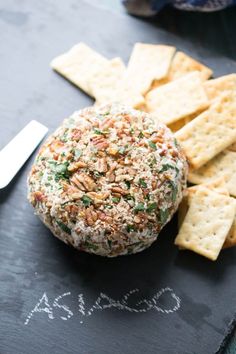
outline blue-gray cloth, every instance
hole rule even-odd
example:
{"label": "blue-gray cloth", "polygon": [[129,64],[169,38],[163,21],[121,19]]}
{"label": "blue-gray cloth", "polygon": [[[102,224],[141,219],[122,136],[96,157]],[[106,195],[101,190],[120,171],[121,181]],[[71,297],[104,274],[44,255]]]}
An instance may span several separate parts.
{"label": "blue-gray cloth", "polygon": [[220,10],[229,6],[236,5],[236,0],[123,0],[123,3],[127,9],[129,13],[136,15],[143,16],[150,16],[154,15],[166,5],[168,4],[172,5],[176,8],[183,10],[192,11],[199,11],[208,12]]}

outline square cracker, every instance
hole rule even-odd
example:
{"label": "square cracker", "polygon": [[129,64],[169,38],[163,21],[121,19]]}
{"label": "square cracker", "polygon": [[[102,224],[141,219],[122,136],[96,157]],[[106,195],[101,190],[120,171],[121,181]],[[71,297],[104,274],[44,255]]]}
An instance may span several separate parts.
{"label": "square cracker", "polygon": [[214,99],[221,94],[226,91],[235,91],[236,93],[236,74],[230,74],[218,78],[206,81],[203,84],[209,99],[212,100]]}
{"label": "square cracker", "polygon": [[123,62],[120,58],[115,58],[111,60],[97,72],[93,76],[88,79],[88,86],[91,93],[95,98],[98,101],[102,104],[106,103],[110,98],[118,84],[125,71],[125,66]]}
{"label": "square cracker", "polygon": [[88,85],[88,81],[95,75],[103,69],[110,61],[89,47],[85,44],[81,42],[73,47],[67,52],[53,59],[51,63],[51,67],[56,71],[91,96],[91,91]]}
{"label": "square cracker", "polygon": [[168,76],[168,80],[171,81],[181,77],[181,76],[185,75],[190,72],[195,71],[199,71],[202,80],[206,80],[210,78],[212,75],[212,70],[208,67],[197,61],[191,57],[184,53],[180,51],[178,51],[175,55],[170,67],[170,70]]}
{"label": "square cracker", "polygon": [[194,171],[190,170],[188,177],[188,181],[195,184],[208,183],[219,177],[223,177],[225,181],[226,186],[229,192],[232,196],[236,197],[236,152],[225,150],[200,168]]}
{"label": "square cracker", "polygon": [[169,83],[161,86],[149,92],[146,96],[146,104],[149,112],[154,112],[157,118],[161,121],[166,124],[170,124],[194,113],[207,107],[209,103],[204,89],[202,83],[199,72],[194,72],[189,74],[188,74],[179,79]]}
{"label": "square cracker", "polygon": [[197,169],[203,165],[219,153],[236,141],[236,93],[228,92],[216,99],[209,109],[205,111],[192,121],[175,133],[175,137],[179,142],[183,149],[192,168],[193,169]]}
{"label": "square cracker", "polygon": [[216,260],[231,228],[234,220],[236,208],[236,204],[234,199],[227,196],[221,195],[201,186],[192,197],[191,200],[190,205],[183,223],[175,240],[175,244],[186,249],[191,250],[212,260]]}
{"label": "square cracker", "polygon": [[208,182],[203,184],[197,185],[187,188],[186,192],[179,206],[178,211],[178,227],[180,228],[188,210],[191,198],[196,192],[199,188],[203,187],[224,195],[229,196],[229,193],[225,183],[225,179],[221,177],[220,177]]}
{"label": "square cracker", "polygon": [[132,51],[129,61],[126,74],[128,81],[132,82],[133,87],[137,89],[139,93],[144,94],[149,90],[154,80],[158,80],[162,79],[166,77],[168,73],[172,58],[174,54],[176,49],[172,46],[136,43]]}
{"label": "square cracker", "polygon": [[[180,204],[178,211],[178,228],[180,228],[183,222],[188,210],[191,198],[196,192],[199,188],[204,187],[205,187],[218,193],[224,195],[229,196],[229,193],[227,189],[225,184],[225,180],[223,178],[219,178],[211,182],[187,188],[187,196],[186,194]],[[224,243],[223,248],[227,248],[232,247],[236,245],[236,214],[234,220],[234,221],[232,226],[226,238]]]}

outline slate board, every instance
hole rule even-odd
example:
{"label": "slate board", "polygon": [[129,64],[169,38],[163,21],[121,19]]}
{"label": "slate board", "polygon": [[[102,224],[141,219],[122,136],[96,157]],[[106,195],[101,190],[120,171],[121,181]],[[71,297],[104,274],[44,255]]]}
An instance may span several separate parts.
{"label": "slate board", "polygon": [[[236,249],[223,251],[217,262],[213,263],[189,252],[180,252],[172,245],[176,230],[175,219],[161,233],[159,240],[149,249],[137,255],[112,259],[106,259],[77,252],[66,246],[51,235],[34,214],[26,199],[26,178],[33,156],[6,190],[0,191],[0,354],[48,354],[99,353],[130,354],[136,353],[187,354],[210,354],[218,351],[233,325],[236,301]],[[84,41],[108,57],[120,56],[127,61],[133,44],[137,41],[172,44],[210,65],[217,75],[236,72],[236,63],[207,51],[157,28],[156,24],[95,8],[86,2],[69,0],[62,2],[45,0],[37,2],[12,0],[0,11],[1,105],[0,149],[31,119],[36,119],[48,126],[52,132],[65,117],[75,110],[92,104],[88,97],[50,70],[49,63],[52,58],[80,41]],[[37,311],[29,319],[29,314],[42,299]],[[82,299],[85,303],[85,315],[83,314]],[[136,304],[146,298],[147,303]],[[130,294],[129,298],[125,297],[126,292]]]}

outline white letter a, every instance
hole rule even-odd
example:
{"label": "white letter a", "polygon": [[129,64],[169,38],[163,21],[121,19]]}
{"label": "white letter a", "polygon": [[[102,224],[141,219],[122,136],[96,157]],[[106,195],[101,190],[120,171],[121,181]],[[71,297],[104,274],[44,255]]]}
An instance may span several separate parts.
{"label": "white letter a", "polygon": [[49,319],[54,319],[53,311],[51,306],[49,305],[48,298],[46,293],[45,292],[34,308],[28,315],[24,323],[26,325],[28,324],[34,313],[39,312],[39,313],[44,312],[48,314]]}

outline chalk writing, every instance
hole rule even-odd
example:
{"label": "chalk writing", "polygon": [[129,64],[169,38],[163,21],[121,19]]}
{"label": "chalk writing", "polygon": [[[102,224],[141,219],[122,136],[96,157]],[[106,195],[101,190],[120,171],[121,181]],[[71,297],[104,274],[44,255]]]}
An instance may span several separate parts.
{"label": "chalk writing", "polygon": [[[44,312],[48,314],[49,319],[54,319],[53,310],[51,306],[49,304],[48,298],[46,293],[45,292],[34,308],[28,315],[26,319],[24,324],[27,325],[34,314],[34,313],[39,312]],[[43,306],[45,307],[40,307]]]}
{"label": "chalk writing", "polygon": [[[85,298],[82,293],[78,295],[78,307],[77,309],[80,316],[82,316],[80,323],[84,323],[84,320],[94,314],[94,312],[114,308],[118,310],[128,311],[134,313],[143,313],[154,310],[163,314],[170,314],[180,309],[181,301],[171,288],[167,287],[157,292],[150,300],[143,299],[135,303],[133,306],[127,303],[134,294],[139,292],[138,288],[131,290],[123,296],[121,300],[115,300],[101,292],[92,307],[86,310]],[[75,315],[70,308],[65,304],[61,303],[64,297],[71,296],[71,292],[64,293],[56,297],[50,306],[46,291],[35,306],[30,312],[26,318],[24,324],[27,325],[35,313],[47,313],[48,319],[52,320],[56,318],[55,313],[55,309],[59,309],[64,311],[64,315],[58,316],[64,321],[68,320]],[[162,306],[159,301],[161,297],[168,298],[169,295],[174,300],[174,304],[166,308]]]}

